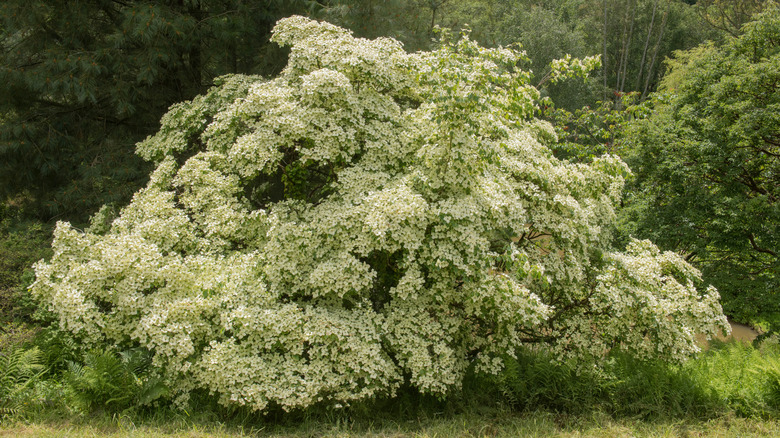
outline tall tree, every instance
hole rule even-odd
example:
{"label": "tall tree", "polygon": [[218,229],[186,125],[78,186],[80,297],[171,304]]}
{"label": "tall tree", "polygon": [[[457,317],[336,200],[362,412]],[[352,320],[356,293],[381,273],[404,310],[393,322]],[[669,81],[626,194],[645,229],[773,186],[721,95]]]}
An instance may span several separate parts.
{"label": "tall tree", "polygon": [[654,112],[647,118],[636,122],[625,140],[634,153],[628,160],[637,177],[627,212],[636,226],[635,235],[651,237],[669,249],[676,249],[700,266],[708,279],[722,291],[726,311],[743,319],[759,314],[776,330],[780,325],[780,235],[777,231],[780,226],[780,87],[780,8],[771,8],[743,27],[744,34],[719,46],[709,44],[678,54],[662,84],[662,92],[654,96]]}
{"label": "tall tree", "polygon": [[662,74],[661,62],[676,50],[682,50],[691,48],[710,38],[713,34],[700,30],[698,18],[690,5],[678,0],[639,0],[630,2],[614,0],[605,0],[603,7],[597,13],[594,8],[583,9],[583,19],[587,21],[590,14],[593,25],[589,34],[589,44],[594,47],[600,41],[605,56],[603,71],[605,83],[611,89],[621,93],[639,91],[642,98],[655,89]]}
{"label": "tall tree", "polygon": [[780,6],[780,0],[700,0],[696,2],[697,10],[703,21],[712,27],[731,36],[738,36],[743,25],[751,20],[752,16],[758,13],[768,6]]}

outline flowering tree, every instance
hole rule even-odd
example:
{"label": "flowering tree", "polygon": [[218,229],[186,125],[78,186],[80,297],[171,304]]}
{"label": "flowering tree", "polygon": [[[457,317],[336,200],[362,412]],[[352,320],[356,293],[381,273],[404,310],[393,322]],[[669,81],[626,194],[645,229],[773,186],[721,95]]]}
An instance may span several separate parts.
{"label": "flowering tree", "polygon": [[[624,253],[608,252],[609,232],[627,168],[617,157],[604,156],[587,165],[558,161],[545,144],[556,141],[551,125],[534,118],[539,97],[526,72],[514,69],[523,52],[482,48],[465,37],[433,52],[407,54],[394,39],[358,40],[344,29],[294,16],[278,22],[272,39],[291,48],[289,65],[275,80],[241,76],[226,77],[207,94],[170,108],[158,134],[138,144],[138,154],[157,164],[148,184],[111,224],[99,216],[85,233],[61,223],[56,228],[52,261],[38,263],[32,293],[59,317],[60,327],[90,343],[146,347],[180,395],[198,387],[219,394],[221,401],[263,410],[270,405],[293,409],[323,401],[344,402],[394,392],[405,379],[421,391],[440,395],[459,385],[468,368],[493,374],[502,370],[502,360],[524,346],[538,345],[559,355],[595,362],[617,346],[640,356],[679,361],[697,350],[694,333],[712,334],[727,327],[714,289],[697,292],[698,272],[673,253],[661,253],[648,241],[633,241]],[[577,73],[590,64],[568,60],[565,69]]]}

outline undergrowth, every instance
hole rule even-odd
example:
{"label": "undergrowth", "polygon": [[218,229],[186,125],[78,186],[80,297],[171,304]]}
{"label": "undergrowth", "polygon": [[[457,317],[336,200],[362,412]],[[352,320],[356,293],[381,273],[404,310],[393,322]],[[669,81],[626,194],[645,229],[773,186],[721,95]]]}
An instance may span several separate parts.
{"label": "undergrowth", "polygon": [[619,353],[615,354],[601,373],[578,372],[573,364],[557,364],[544,354],[526,354],[511,362],[506,372],[500,376],[497,382],[504,400],[521,410],[543,409],[580,415],[598,411],[607,413],[613,416],[649,419],[676,418],[695,418],[704,419],[733,414],[743,417],[773,418],[780,414],[780,348],[776,340],[769,339],[757,346],[737,341],[722,342],[714,341],[709,349],[693,359],[680,366],[650,361],[640,361]]}
{"label": "undergrowth", "polygon": [[497,377],[470,375],[461,390],[444,399],[428,396],[409,388],[402,389],[395,398],[370,400],[346,406],[320,405],[309,409],[289,412],[274,409],[263,415],[244,409],[220,407],[208,393],[193,392],[189,407],[183,410],[173,406],[167,398],[167,390],[156,377],[147,353],[139,350],[115,351],[91,351],[75,356],[68,341],[53,341],[56,335],[38,335],[36,342],[77,359],[65,361],[66,366],[36,346],[6,354],[0,362],[2,414],[7,419],[20,418],[33,422],[55,418],[66,419],[89,417],[129,418],[133,421],[163,422],[167,419],[233,424],[242,427],[288,427],[301,423],[349,424],[402,421],[416,422],[467,415],[489,417],[524,412],[551,412],[557,415],[586,418],[595,415],[646,421],[677,419],[707,420],[729,416],[770,419],[780,415],[780,346],[770,340],[757,347],[739,342],[716,342],[698,357],[680,366],[637,360],[619,353],[614,355],[600,373],[580,370],[572,363],[557,363],[544,353],[526,352],[509,361],[505,372]]}

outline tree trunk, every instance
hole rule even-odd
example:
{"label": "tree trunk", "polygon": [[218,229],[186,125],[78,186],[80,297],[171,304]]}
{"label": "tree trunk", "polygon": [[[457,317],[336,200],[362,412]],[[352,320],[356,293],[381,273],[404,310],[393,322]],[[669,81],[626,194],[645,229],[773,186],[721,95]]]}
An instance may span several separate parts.
{"label": "tree trunk", "polygon": [[631,14],[631,19],[628,32],[624,58],[623,65],[623,69],[621,75],[620,85],[618,90],[621,94],[624,90],[625,86],[625,80],[627,73],[627,67],[629,59],[630,47],[635,22],[637,3],[635,0],[633,3],[633,8]]}
{"label": "tree trunk", "polygon": [[670,5],[664,13],[661,25],[660,33],[655,45],[652,58],[650,64],[642,93],[639,99],[643,100],[647,96],[650,82],[652,77],[653,70],[655,65],[657,56],[664,33],[665,27],[669,13]]}
{"label": "tree trunk", "polygon": [[603,99],[606,100],[608,87],[607,86],[607,31],[608,33],[607,26],[608,23],[607,18],[607,0],[603,0],[604,12],[603,40],[603,58],[602,62],[603,78]]}
{"label": "tree trunk", "polygon": [[636,84],[635,89],[639,90],[642,83],[641,81],[645,63],[647,53],[651,36],[653,30],[656,13],[659,0],[655,0],[653,7],[653,10],[645,42],[637,76]]}
{"label": "tree trunk", "polygon": [[620,84],[621,74],[626,55],[626,42],[628,19],[628,9],[623,13],[622,29],[621,36],[620,34],[621,43],[619,55],[619,60],[616,66],[616,80],[614,86],[614,90],[620,90]]}

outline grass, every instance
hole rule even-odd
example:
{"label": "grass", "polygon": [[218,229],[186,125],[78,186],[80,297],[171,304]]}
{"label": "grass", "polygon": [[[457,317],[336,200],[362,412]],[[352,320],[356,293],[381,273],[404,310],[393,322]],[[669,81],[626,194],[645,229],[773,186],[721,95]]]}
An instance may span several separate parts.
{"label": "grass", "polygon": [[26,423],[19,422],[0,427],[0,437],[123,437],[163,438],[206,437],[428,437],[598,437],[610,438],[631,437],[765,437],[780,436],[780,424],[777,420],[763,419],[748,419],[730,416],[704,421],[674,419],[649,421],[626,418],[617,419],[600,413],[584,416],[573,416],[542,411],[521,413],[497,410],[490,416],[462,414],[440,418],[422,417],[412,420],[375,422],[370,420],[325,422],[321,421],[306,421],[293,425],[255,424],[251,426],[233,425],[215,422],[203,423],[181,419],[170,419],[164,424],[154,422],[138,423],[123,417],[93,419],[76,422]]}

